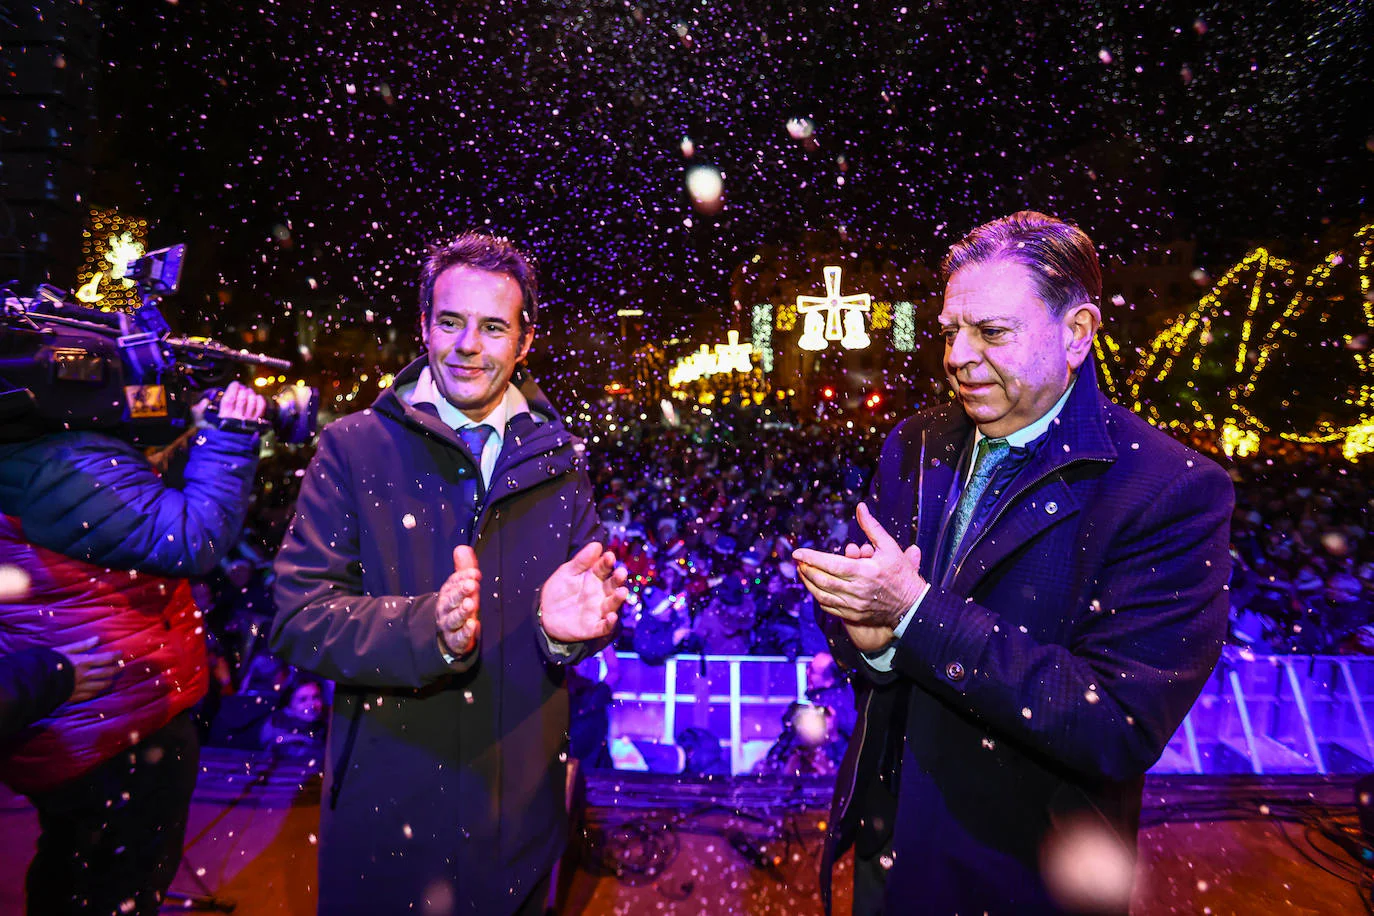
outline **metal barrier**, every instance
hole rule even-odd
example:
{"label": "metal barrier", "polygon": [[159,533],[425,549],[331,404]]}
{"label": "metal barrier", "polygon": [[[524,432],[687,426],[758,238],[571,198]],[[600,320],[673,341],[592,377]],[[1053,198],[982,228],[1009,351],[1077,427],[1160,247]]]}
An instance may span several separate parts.
{"label": "metal barrier", "polygon": [[[1151,772],[1166,774],[1334,774],[1374,772],[1374,656],[1260,656],[1229,646],[1198,700]],[[749,773],[781,732],[783,714],[791,702],[805,702],[807,656],[792,661],[774,656],[677,656],[658,666],[643,664],[634,653],[619,654],[619,675],[610,716],[612,739],[627,739],[647,745],[671,746],[686,727],[702,727],[717,735],[729,752],[732,773]]]}

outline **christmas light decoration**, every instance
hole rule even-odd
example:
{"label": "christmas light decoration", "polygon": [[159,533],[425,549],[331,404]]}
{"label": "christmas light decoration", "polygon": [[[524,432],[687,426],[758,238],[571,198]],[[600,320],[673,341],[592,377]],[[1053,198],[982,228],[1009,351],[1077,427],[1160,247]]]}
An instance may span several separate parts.
{"label": "christmas light decoration", "polygon": [[893,307],[891,302],[876,300],[872,304],[872,310],[870,324],[872,330],[884,330],[891,327]]}
{"label": "christmas light decoration", "polygon": [[[1298,283],[1295,265],[1258,247],[1230,268],[1188,313],[1180,316],[1153,339],[1136,371],[1117,390],[1133,400],[1133,408],[1158,426],[1220,431],[1223,448],[1240,448],[1254,436],[1273,433],[1288,441],[1306,444],[1331,443],[1347,439],[1346,456],[1363,454],[1366,424],[1374,421],[1373,356],[1363,352],[1350,352],[1359,382],[1342,404],[1356,408],[1363,419],[1345,428],[1325,421],[1308,433],[1276,432],[1257,418],[1246,402],[1256,397],[1258,383],[1284,345],[1301,345],[1299,322],[1314,303],[1321,303],[1325,311],[1314,315],[1321,327],[1335,317],[1351,317],[1333,310],[1348,299],[1344,293],[1328,291],[1333,271],[1347,262],[1353,247],[1358,253],[1358,279],[1362,322],[1359,332],[1343,334],[1345,350],[1356,351],[1374,341],[1374,306],[1370,293],[1370,263],[1374,247],[1374,224],[1356,231],[1349,246],[1329,254]],[[1199,413],[1191,420],[1165,419],[1143,389],[1164,383],[1180,364],[1190,368],[1189,389],[1205,391],[1204,365],[1224,371],[1231,380],[1224,385],[1225,400],[1219,405],[1220,419],[1194,399],[1189,403]],[[1205,354],[1209,348],[1234,346],[1234,352],[1210,359]],[[1110,338],[1098,342],[1098,356],[1105,368]],[[1241,318],[1237,333],[1230,324],[1238,304]],[[1232,291],[1243,293],[1240,304]]]}
{"label": "christmas light decoration", "polygon": [[773,314],[771,305],[767,303],[759,303],[752,306],[751,327],[751,339],[753,346],[760,354],[760,363],[764,373],[771,373],[773,369],[774,355],[772,344]]}
{"label": "christmas light decoration", "polygon": [[791,331],[795,326],[797,318],[797,306],[792,303],[783,303],[777,307],[775,316],[776,318],[776,330],[781,331]]}
{"label": "christmas light decoration", "polygon": [[909,301],[898,301],[893,307],[892,339],[894,348],[901,352],[914,352],[916,327],[915,318],[915,305]]}
{"label": "christmas light decoration", "polygon": [[1221,439],[1222,449],[1226,455],[1241,458],[1246,458],[1258,452],[1260,439],[1258,431],[1243,429],[1228,420],[1223,424]]}
{"label": "christmas light decoration", "polygon": [[678,361],[676,365],[669,370],[669,384],[674,387],[680,386],[707,376],[713,375],[717,372],[718,364],[716,356],[710,352],[710,345],[702,344],[699,350]]}
{"label": "christmas light decoration", "polygon": [[753,370],[752,359],[754,348],[751,344],[740,344],[738,330],[728,330],[726,344],[715,344],[714,349],[709,345],[703,343],[698,350],[680,360],[669,372],[669,384],[674,388],[703,378],[735,372],[747,374]]}
{"label": "christmas light decoration", "polygon": [[1346,431],[1342,451],[1343,457],[1352,462],[1357,460],[1360,456],[1374,452],[1374,421],[1353,425]]}
{"label": "christmas light decoration", "polygon": [[732,329],[727,332],[728,343],[715,345],[718,373],[737,372],[747,373],[752,370],[751,360],[753,352],[752,344],[739,344],[740,333]]}
{"label": "christmas light decoration", "polygon": [[804,329],[798,345],[802,350],[817,351],[826,349],[829,340],[838,340],[846,349],[864,349],[871,343],[864,326],[863,314],[871,310],[871,297],[868,293],[840,296],[842,268],[838,266],[827,266],[823,269],[826,293],[823,297],[797,296],[797,311],[804,316]]}
{"label": "christmas light decoration", "polygon": [[87,225],[83,232],[84,265],[78,270],[76,296],[80,301],[107,309],[131,309],[139,306],[134,281],[124,277],[128,263],[145,254],[148,225],[146,220],[122,215],[114,209],[91,209]]}
{"label": "christmas light decoration", "polygon": [[1103,384],[1109,394],[1114,400],[1119,394],[1118,380],[1116,372],[1120,365],[1120,353],[1119,346],[1110,336],[1107,332],[1100,330],[1094,338],[1094,352]]}

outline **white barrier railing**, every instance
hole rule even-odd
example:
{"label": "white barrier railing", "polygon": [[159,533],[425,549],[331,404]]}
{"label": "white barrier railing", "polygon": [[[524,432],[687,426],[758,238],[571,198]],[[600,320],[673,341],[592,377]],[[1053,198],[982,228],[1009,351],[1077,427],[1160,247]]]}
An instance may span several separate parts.
{"label": "white barrier railing", "polygon": [[[1374,656],[1257,656],[1229,647],[1199,698],[1152,772],[1204,774],[1227,773],[1362,773],[1374,770]],[[806,701],[807,656],[792,661],[774,656],[676,656],[657,666],[644,664],[632,653],[620,654],[611,715],[611,736],[671,747],[683,729],[694,726],[712,731],[729,751],[731,773],[748,773],[781,732],[781,717],[790,703]]]}

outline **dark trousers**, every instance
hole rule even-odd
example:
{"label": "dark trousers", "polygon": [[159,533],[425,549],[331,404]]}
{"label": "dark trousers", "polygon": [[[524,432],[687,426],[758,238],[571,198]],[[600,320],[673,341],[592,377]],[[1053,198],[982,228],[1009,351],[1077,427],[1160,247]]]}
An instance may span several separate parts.
{"label": "dark trousers", "polygon": [[190,801],[198,770],[199,743],[190,713],[185,711],[153,735],[59,788],[29,797],[37,809],[41,831],[37,853],[27,872],[27,916],[65,916],[71,914],[155,916],[180,863]]}
{"label": "dark trousers", "polygon": [[864,812],[854,843],[854,867],[853,916],[883,916],[888,872],[893,864],[892,854],[894,829],[897,812],[897,799],[895,791],[898,770],[892,765],[891,756],[900,752],[900,738],[890,732],[888,737],[896,744],[885,754],[880,775],[870,782],[864,794],[860,810]]}
{"label": "dark trousers", "polygon": [[890,843],[880,855],[869,858],[855,854],[854,865],[853,916],[883,916],[887,875],[890,865],[885,867],[880,859],[885,855],[891,863],[891,848]]}
{"label": "dark trousers", "polygon": [[546,875],[535,883],[526,899],[514,916],[542,916],[551,911],[549,899],[551,886],[551,875]]}

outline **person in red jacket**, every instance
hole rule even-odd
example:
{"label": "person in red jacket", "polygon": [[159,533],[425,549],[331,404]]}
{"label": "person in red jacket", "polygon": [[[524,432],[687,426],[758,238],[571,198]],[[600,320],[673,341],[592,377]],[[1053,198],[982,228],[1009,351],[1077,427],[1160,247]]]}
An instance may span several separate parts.
{"label": "person in red jacket", "polygon": [[201,429],[190,449],[181,489],[167,486],[141,451],[111,434],[92,431],[63,431],[0,447],[0,566],[19,567],[30,580],[23,594],[0,596],[0,657],[78,644],[80,654],[117,655],[119,670],[104,692],[88,696],[81,690],[0,740],[0,780],[30,798],[38,812],[41,834],[27,877],[28,914],[155,914],[180,862],[187,815],[198,768],[199,746],[189,710],[205,693],[207,681],[204,627],[186,579],[208,572],[233,545],[247,512],[258,455],[256,423],[266,408],[262,396],[231,382],[221,403],[218,428]]}

